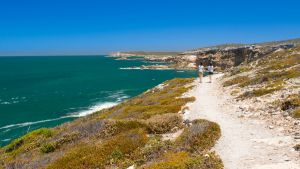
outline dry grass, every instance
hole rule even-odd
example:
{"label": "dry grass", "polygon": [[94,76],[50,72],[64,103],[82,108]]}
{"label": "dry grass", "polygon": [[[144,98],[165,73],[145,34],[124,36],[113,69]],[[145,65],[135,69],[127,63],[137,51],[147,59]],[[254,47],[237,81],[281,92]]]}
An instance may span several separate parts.
{"label": "dry grass", "polygon": [[231,76],[236,75],[241,73],[250,71],[252,68],[249,66],[237,66],[239,67],[235,67],[231,72]]}
{"label": "dry grass", "polygon": [[192,87],[183,87],[191,82],[195,79],[175,79],[165,82],[164,89],[153,89],[138,96],[132,99],[106,111],[102,111],[98,113],[100,118],[123,119],[135,118],[136,119],[147,119],[155,115],[170,113],[178,113],[184,105],[188,102],[194,101],[195,98],[189,97],[191,98],[180,98],[181,95],[189,90]]}
{"label": "dry grass", "polygon": [[169,113],[168,114],[156,115],[147,120],[146,123],[148,127],[148,129],[150,133],[159,134],[166,133],[172,131],[173,129],[180,128],[182,127],[183,123],[182,117],[179,114]]}
{"label": "dry grass", "polygon": [[247,76],[238,76],[234,78],[226,81],[223,83],[224,88],[225,87],[230,86],[238,84],[243,83],[250,80],[251,79]]}
{"label": "dry grass", "polygon": [[296,118],[300,118],[300,108],[295,109],[292,113],[292,117]]}
{"label": "dry grass", "polygon": [[16,157],[16,156],[25,151],[29,151],[41,145],[45,139],[46,139],[53,136],[54,132],[50,129],[42,128],[37,130],[36,130],[29,133],[13,141],[8,145],[4,147],[3,148],[9,160],[10,159]]}
{"label": "dry grass", "polygon": [[206,157],[201,155],[197,156],[191,156],[189,153],[185,152],[166,152],[163,157],[157,162],[143,168],[150,169],[223,169],[223,165],[221,159],[213,153],[208,153]]}
{"label": "dry grass", "polygon": [[185,129],[181,136],[177,139],[178,144],[182,144],[180,145],[190,152],[202,152],[211,148],[219,138],[221,134],[220,126],[216,123],[205,120],[200,119],[198,120],[194,120],[191,127]]}
{"label": "dry grass", "polygon": [[[40,129],[32,132],[14,141],[10,144],[0,149],[0,167],[11,168],[76,168],[125,168],[133,164],[140,166],[147,164],[154,164],[164,156],[165,152],[181,150],[184,151],[183,144],[179,144],[168,141],[164,141],[157,135],[175,130],[183,127],[182,117],[177,114],[187,102],[194,101],[195,98],[181,98],[181,95],[189,90],[192,86],[187,86],[195,79],[174,79],[164,83],[164,88],[154,88],[113,108],[107,109],[86,117],[75,120],[52,129]],[[187,165],[191,161],[198,158],[198,155],[185,151],[189,156],[189,160],[184,164]],[[199,164],[204,165],[206,162],[198,160]],[[221,163],[219,158],[212,163]],[[212,131],[207,128],[206,133]],[[190,131],[188,128],[185,132]]]}
{"label": "dry grass", "polygon": [[294,95],[289,95],[286,100],[284,100],[281,104],[281,110],[286,111],[284,110],[294,109],[300,106],[300,95],[298,94],[292,94]]}
{"label": "dry grass", "polygon": [[82,144],[75,147],[68,152],[61,158],[55,161],[46,168],[50,169],[71,169],[94,168],[104,168],[108,165],[116,164],[125,157],[130,155],[134,150],[145,145],[147,141],[147,137],[145,132],[141,129],[132,130],[118,135],[113,138],[103,142],[102,144]]}

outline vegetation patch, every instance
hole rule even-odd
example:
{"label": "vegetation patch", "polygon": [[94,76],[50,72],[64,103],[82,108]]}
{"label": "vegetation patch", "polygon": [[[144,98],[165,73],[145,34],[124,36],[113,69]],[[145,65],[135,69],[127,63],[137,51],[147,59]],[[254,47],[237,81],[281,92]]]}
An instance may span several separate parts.
{"label": "vegetation patch", "polygon": [[40,149],[41,151],[41,152],[45,153],[49,153],[54,151],[56,147],[54,144],[46,144],[42,145]]}
{"label": "vegetation patch", "polygon": [[300,118],[300,108],[295,109],[292,113],[292,117],[296,118]]}
{"label": "vegetation patch", "polygon": [[198,120],[194,120],[191,127],[185,129],[183,133],[181,135],[177,140],[178,144],[179,144],[183,147],[190,152],[202,152],[211,148],[219,138],[221,134],[220,126],[216,123],[205,120],[200,119]]}
{"label": "vegetation patch", "polygon": [[195,79],[192,78],[188,79],[176,79],[170,80],[164,83],[164,89],[155,88],[144,93],[130,100],[112,108],[105,111],[98,112],[100,118],[123,119],[147,119],[153,116],[158,115],[170,113],[178,113],[184,105],[188,102],[194,101],[196,99],[192,97],[186,98],[181,98],[182,94],[186,92],[192,88],[190,87],[185,87],[185,85],[190,84]]}
{"label": "vegetation patch", "polygon": [[281,103],[281,110],[285,111],[286,110],[293,109],[300,106],[300,95],[298,94],[292,94],[294,95],[289,95],[287,99]]}
{"label": "vegetation patch", "polygon": [[[184,168],[217,169],[222,168],[222,162],[219,157],[214,154],[207,151],[211,148],[220,135],[220,129],[217,124],[204,120],[195,120],[191,126],[187,127],[183,126],[182,117],[178,114],[187,102],[195,101],[194,97],[183,98],[181,95],[191,89],[190,83],[195,79],[173,79],[140,95],[111,108],[103,110],[83,118],[80,118],[52,129],[40,129],[32,132],[14,141],[10,144],[0,149],[0,168],[6,166],[13,168],[17,168],[21,166],[25,168],[46,168],[50,169],[85,168],[127,168],[133,164],[140,168]],[[163,140],[161,134],[172,132],[185,127],[183,134],[176,141]]]}
{"label": "vegetation patch", "polygon": [[164,154],[164,156],[159,160],[161,161],[152,164],[144,168],[149,169],[178,169],[196,169],[194,168],[201,169],[223,169],[223,165],[222,162],[218,156],[217,156],[213,153],[209,153],[203,156],[204,155],[193,156],[190,154],[186,152],[168,152]]}
{"label": "vegetation patch", "polygon": [[235,75],[245,72],[247,72],[251,70],[251,67],[247,66],[239,66],[235,68],[234,68],[231,73],[232,76]]}
{"label": "vegetation patch", "polygon": [[159,134],[166,133],[172,131],[172,130],[177,128],[181,128],[183,123],[182,117],[179,114],[169,113],[168,114],[156,115],[150,118],[146,121],[147,127],[150,133]]}
{"label": "vegetation patch", "polygon": [[42,144],[44,140],[48,138],[53,136],[54,132],[50,129],[44,128],[40,128],[42,129],[35,130],[13,141],[8,145],[3,148],[7,154],[11,157],[14,157],[19,154],[30,150]]}
{"label": "vegetation patch", "polygon": [[146,144],[147,140],[146,134],[143,130],[139,129],[135,129],[121,134],[106,141],[100,145],[96,144],[84,144],[76,146],[76,148],[72,149],[66,154],[61,158],[55,161],[46,168],[51,169],[58,169],[56,168],[65,169],[71,169],[94,168],[105,168],[105,166],[117,163],[126,156],[130,156],[131,152],[140,147],[142,147]]}
{"label": "vegetation patch", "polygon": [[247,76],[238,76],[234,78],[226,81],[223,83],[224,88],[225,87],[230,86],[238,84],[243,83],[250,80],[251,79]]}

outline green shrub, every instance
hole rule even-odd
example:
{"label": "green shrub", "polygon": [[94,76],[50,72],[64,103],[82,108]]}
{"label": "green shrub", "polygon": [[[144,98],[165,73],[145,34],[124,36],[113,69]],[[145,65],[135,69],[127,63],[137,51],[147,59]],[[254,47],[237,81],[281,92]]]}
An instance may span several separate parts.
{"label": "green shrub", "polygon": [[300,108],[298,108],[292,112],[292,117],[296,118],[300,118]]}
{"label": "green shrub", "polygon": [[164,83],[164,89],[155,88],[148,91],[121,104],[114,107],[113,108],[96,113],[103,119],[107,118],[116,119],[147,119],[153,116],[162,114],[171,113],[178,113],[185,104],[196,99],[192,97],[186,98],[181,98],[182,94],[186,92],[192,88],[187,86],[185,86],[191,83],[194,79],[174,79]]}
{"label": "green shrub", "polygon": [[282,102],[281,106],[281,110],[285,110],[284,111],[289,109],[293,109],[300,106],[300,95],[298,94],[294,94],[289,96],[288,97],[285,101]]}
{"label": "green shrub", "polygon": [[32,131],[21,137],[13,141],[8,145],[4,147],[6,153],[12,153],[10,154],[14,157],[19,154],[25,151],[25,150],[27,151],[30,149],[32,149],[37,146],[44,140],[47,138],[51,137],[54,134],[52,130],[50,129],[44,128],[43,128],[36,130]]}
{"label": "green shrub", "polygon": [[41,151],[41,152],[45,153],[49,153],[55,151],[56,148],[55,145],[54,145],[50,143],[51,144],[46,144],[42,145],[40,149]]}
{"label": "green shrub", "polygon": [[176,127],[181,128],[182,126],[182,122],[183,122],[182,118],[179,114],[173,113],[166,113],[168,114],[156,115],[147,120],[146,121],[147,127],[150,133],[160,134],[169,132],[174,128]]}
{"label": "green shrub", "polygon": [[283,88],[283,86],[278,86],[273,88],[269,88],[268,86],[265,88],[255,89],[251,91],[248,91],[239,96],[238,98],[243,98],[241,99],[253,97],[258,97],[268,94],[272,93],[279,90]]}
{"label": "green shrub", "polygon": [[234,78],[226,81],[223,83],[224,88],[225,87],[229,86],[234,85],[245,82],[250,80],[251,79],[247,76],[238,76]]}
{"label": "green shrub", "polygon": [[192,126],[186,128],[179,138],[177,140],[178,144],[179,144],[186,149],[191,152],[201,152],[205,150],[208,150],[214,145],[221,135],[220,125],[216,124],[216,123],[205,120],[199,119],[200,120],[195,120],[192,122]]}
{"label": "green shrub", "polygon": [[193,156],[186,152],[168,152],[164,154],[164,156],[157,162],[155,162],[143,168],[150,169],[223,169],[223,164],[220,158],[213,153],[209,153],[205,156],[201,155]]}
{"label": "green shrub", "polygon": [[245,72],[247,72],[251,70],[251,68],[247,66],[240,66],[235,68],[234,68],[231,73],[231,75],[234,75],[239,74]]}
{"label": "green shrub", "polygon": [[58,159],[51,164],[46,167],[49,169],[72,169],[93,168],[105,168],[105,166],[119,161],[125,156],[130,156],[132,152],[136,149],[145,145],[147,141],[147,137],[145,132],[141,129],[136,129],[126,132],[122,133],[113,137],[106,141],[101,144],[86,144],[78,145],[72,149],[62,157]]}
{"label": "green shrub", "polygon": [[173,149],[173,143],[170,141],[169,140],[163,141],[160,136],[156,135],[154,135],[149,137],[149,140],[146,145],[134,153],[132,159],[134,159],[136,165],[137,164],[139,166],[145,163],[145,162],[152,161],[161,157],[164,152],[168,151],[172,149]]}
{"label": "green shrub", "polygon": [[279,71],[273,72],[260,72],[253,78],[246,80],[238,85],[241,87],[247,87],[245,86],[260,84],[270,82],[276,82],[283,81],[287,79],[295,78],[300,77],[300,68],[298,67],[292,69]]}
{"label": "green shrub", "polygon": [[175,153],[173,152],[170,152],[166,153],[160,162],[154,163],[144,168],[149,169],[182,169],[186,168],[186,164],[185,163],[188,159],[189,158],[189,154],[186,152],[179,152]]}

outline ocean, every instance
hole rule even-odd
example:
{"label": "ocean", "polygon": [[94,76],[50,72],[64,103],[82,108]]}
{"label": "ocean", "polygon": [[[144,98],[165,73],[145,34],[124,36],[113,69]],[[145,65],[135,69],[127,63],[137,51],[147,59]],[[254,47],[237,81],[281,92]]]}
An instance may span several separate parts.
{"label": "ocean", "polygon": [[63,123],[92,113],[98,110],[110,107],[139,94],[157,85],[166,80],[178,77],[196,77],[196,71],[156,70],[138,70],[126,69],[130,67],[153,64],[145,61],[139,58],[135,60],[117,60],[104,56],[27,56],[25,57],[0,57],[0,146],[4,146],[14,139],[23,135],[32,130],[44,127],[53,127]]}

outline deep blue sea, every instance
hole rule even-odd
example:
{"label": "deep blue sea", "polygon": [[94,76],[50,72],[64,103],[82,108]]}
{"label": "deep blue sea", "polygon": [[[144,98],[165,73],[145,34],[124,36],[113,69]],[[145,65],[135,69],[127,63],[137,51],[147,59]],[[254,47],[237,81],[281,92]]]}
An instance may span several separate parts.
{"label": "deep blue sea", "polygon": [[134,60],[117,60],[104,56],[27,56],[25,57],[0,57],[0,146],[7,144],[12,140],[32,130],[43,127],[53,127],[68,121],[87,115],[104,108],[112,106],[129,98],[137,95],[153,87],[166,80],[178,77],[196,77],[196,71],[156,70],[139,70],[123,69],[130,67],[143,65],[154,64],[140,59]]}

